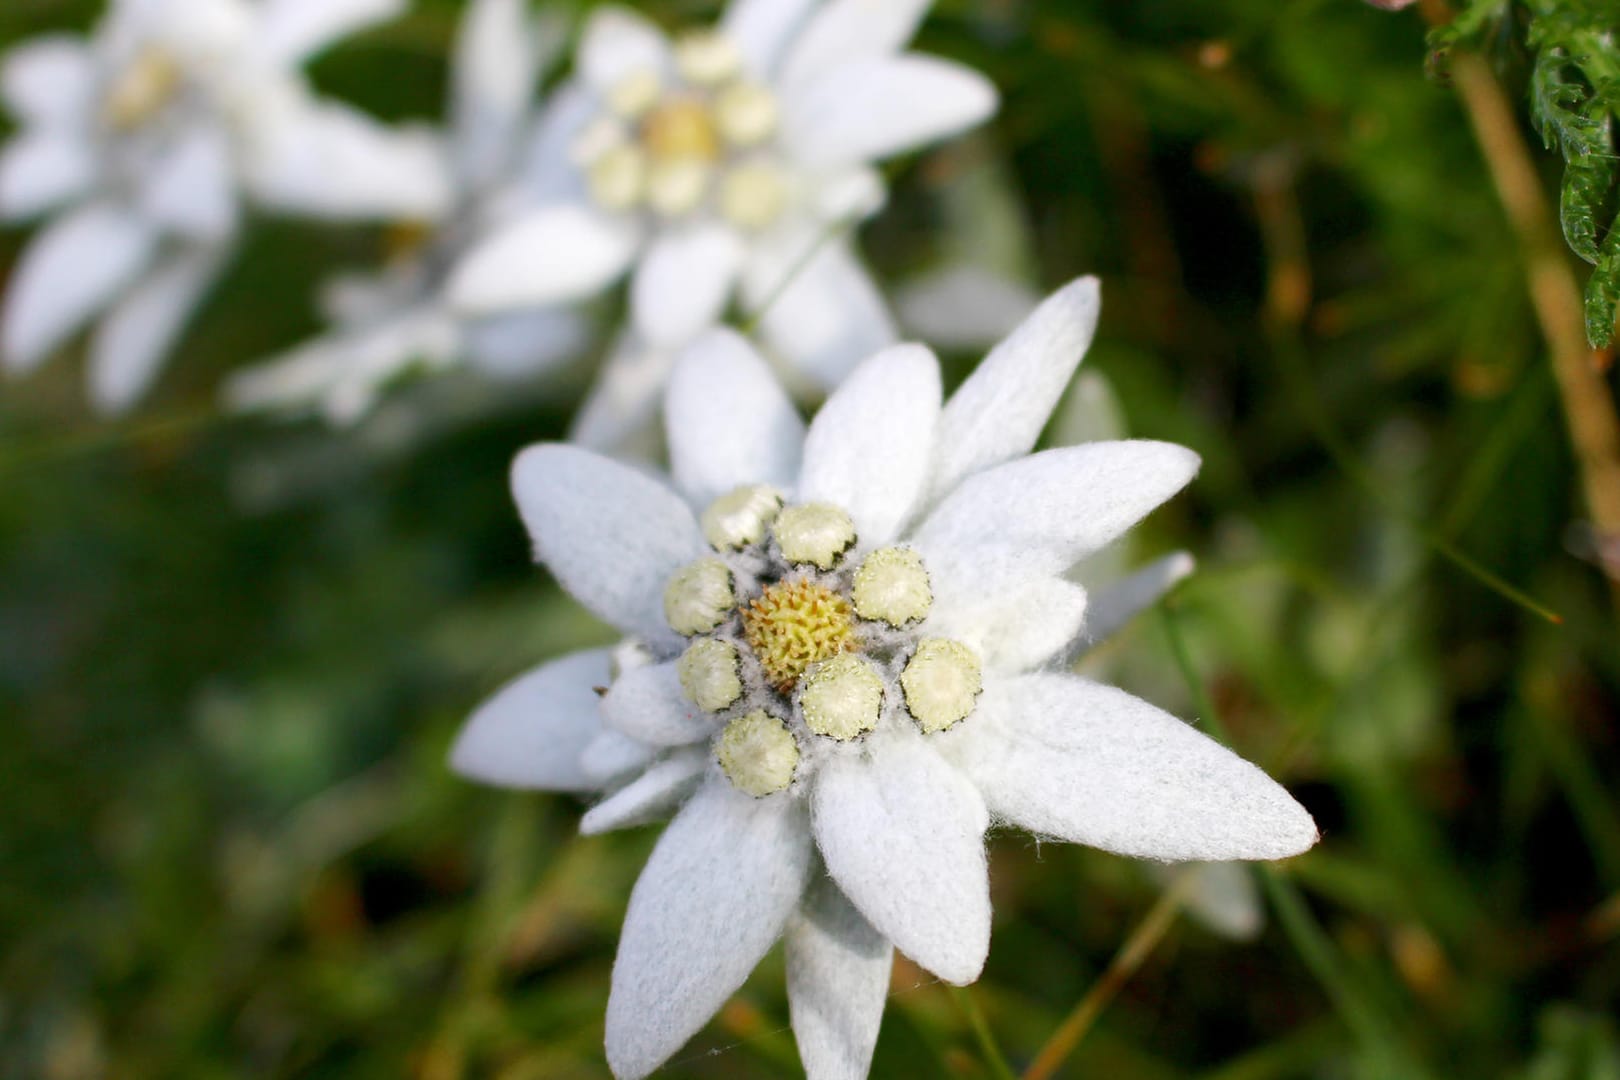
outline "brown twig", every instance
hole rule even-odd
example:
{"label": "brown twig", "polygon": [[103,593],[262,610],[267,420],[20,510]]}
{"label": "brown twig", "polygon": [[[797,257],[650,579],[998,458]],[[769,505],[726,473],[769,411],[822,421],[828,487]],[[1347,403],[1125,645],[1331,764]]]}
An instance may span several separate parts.
{"label": "brown twig", "polygon": [[[1522,250],[1529,294],[1548,347],[1568,426],[1590,518],[1600,538],[1620,537],[1620,427],[1613,398],[1584,339],[1582,296],[1563,241],[1511,102],[1486,61],[1479,55],[1458,48],[1451,56],[1451,75],[1497,191]],[[1422,11],[1431,24],[1444,24],[1450,17],[1443,0],[1424,0]],[[1620,581],[1611,580],[1611,594],[1620,609]]]}

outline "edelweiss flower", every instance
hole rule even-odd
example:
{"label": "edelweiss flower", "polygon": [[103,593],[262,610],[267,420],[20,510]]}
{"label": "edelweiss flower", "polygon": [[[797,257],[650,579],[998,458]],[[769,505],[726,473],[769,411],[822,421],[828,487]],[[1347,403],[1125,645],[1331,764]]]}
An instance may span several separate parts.
{"label": "edelweiss flower", "polygon": [[585,342],[581,319],[557,308],[479,319],[460,319],[443,301],[444,274],[510,210],[524,181],[520,151],[528,131],[534,87],[560,28],[531,18],[522,0],[473,0],[462,20],[452,61],[451,210],[436,227],[409,235],[381,275],[342,277],[325,290],[324,307],[336,331],[234,376],[226,386],[226,399],[239,408],[302,409],[314,404],[334,423],[352,423],[370,410],[381,390],[417,364],[438,370],[466,361],[488,374],[505,377],[538,372],[574,354]]}
{"label": "edelweiss flower", "polygon": [[91,396],[98,407],[117,411],[140,397],[190,314],[222,268],[235,238],[243,194],[273,208],[328,217],[437,216],[444,208],[445,188],[439,147],[416,132],[393,132],[345,107],[313,98],[297,69],[305,58],[343,34],[398,12],[402,0],[116,0],[88,42],[57,35],[21,45],[0,60],[0,93],[23,129],[0,153],[0,217],[16,220],[70,205],[26,248],[8,289],[0,334],[6,368],[29,372],[93,315],[112,304],[91,342]]}
{"label": "edelweiss flower", "polygon": [[683,800],[631,895],[607,1009],[607,1058],[619,1077],[642,1076],[662,1063],[720,1007],[780,935],[785,935],[791,1017],[807,1071],[815,1077],[864,1074],[883,1011],[892,946],[950,983],[975,980],[987,954],[991,917],[983,836],[992,820],[1130,855],[1167,861],[1278,858],[1306,850],[1318,836],[1310,816],[1265,774],[1184,723],[1127,694],[1057,669],[1083,630],[1087,594],[1063,575],[1081,557],[1111,541],[1192,478],[1198,458],[1180,446],[1144,441],[1097,443],[1027,455],[1086,347],[1096,321],[1097,284],[1087,278],[1046,301],[942,407],[938,364],[920,345],[897,346],[868,359],[829,399],[807,431],[761,359],[735,334],[718,330],[688,351],[674,371],[665,408],[674,486],[572,446],[529,448],[514,465],[513,490],[540,557],[568,590],[632,639],[613,653],[582,653],[547,665],[511,684],[473,717],[452,754],[458,770],[491,782],[579,790],[618,788],[584,817],[586,832],[647,819]]}
{"label": "edelweiss flower", "polygon": [[630,271],[630,314],[636,337],[620,350],[622,386],[608,388],[624,412],[658,396],[670,355],[720,319],[737,287],[747,308],[761,312],[760,334],[798,371],[828,389],[858,360],[893,340],[893,329],[880,295],[839,229],[876,211],[883,198],[883,184],[872,163],[965,129],[991,114],[997,97],[987,81],[967,68],[903,50],[928,7],[926,0],[734,0],[717,27],[669,40],[649,22],[623,7],[598,8],[584,30],[571,83],[560,91],[558,137],[534,166],[546,172],[547,195],[534,210],[470,255],[452,278],[451,300],[467,311],[486,312],[574,301],[599,292]]}

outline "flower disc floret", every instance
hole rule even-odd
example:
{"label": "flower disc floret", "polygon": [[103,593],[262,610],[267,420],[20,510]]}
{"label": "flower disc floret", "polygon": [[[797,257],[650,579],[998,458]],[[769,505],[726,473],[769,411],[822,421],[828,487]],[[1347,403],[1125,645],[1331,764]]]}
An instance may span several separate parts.
{"label": "flower disc floret", "polygon": [[919,554],[910,548],[888,547],[873,552],[863,560],[853,578],[852,601],[860,618],[884,622],[896,628],[926,618],[931,609],[932,595],[928,573]]}
{"label": "flower disc floret", "polygon": [[776,518],[782,507],[782,495],[769,485],[749,485],[740,487],[716,499],[702,513],[700,522],[706,541],[717,550],[739,549],[762,542],[770,525]]}
{"label": "flower disc floret", "polygon": [[847,741],[873,730],[878,722],[882,707],[884,687],[882,678],[869,661],[852,653],[843,653],[819,664],[803,678],[799,694],[799,703],[807,727],[814,733],[840,741]]}
{"label": "flower disc floret", "polygon": [[730,721],[722,732],[716,750],[716,758],[722,770],[733,785],[743,792],[759,798],[784,790],[791,785],[799,763],[800,753],[797,742],[785,722],[761,710],[756,710]]}
{"label": "flower disc floret", "polygon": [[128,131],[147,123],[165,108],[181,90],[184,74],[177,60],[166,51],[150,46],[142,49],[120,75],[111,82],[102,101],[102,114],[107,125],[115,130]]}
{"label": "flower disc floret", "polygon": [[792,563],[813,565],[822,570],[831,570],[857,540],[853,522],[843,509],[827,503],[812,503],[783,509],[774,525],[774,534],[783,557]]}
{"label": "flower disc floret", "polygon": [[664,595],[664,611],[667,622],[677,633],[688,636],[713,630],[726,619],[736,602],[730,570],[717,557],[699,560],[677,571],[668,582]]}
{"label": "flower disc floret", "polygon": [[718,712],[731,706],[742,696],[743,690],[739,669],[739,657],[735,647],[728,642],[713,638],[702,638],[693,642],[682,655],[677,664],[679,681],[687,697],[705,711]]}
{"label": "flower disc floret", "polygon": [[907,709],[924,733],[933,733],[945,730],[968,716],[973,710],[982,687],[981,666],[973,652],[959,642],[948,639],[935,638],[922,641],[901,675],[900,681]]}
{"label": "flower disc floret", "polygon": [[767,681],[780,693],[790,693],[808,668],[857,646],[852,609],[847,599],[825,586],[807,578],[795,578],[771,585],[743,608],[742,621],[745,638],[764,671]]}

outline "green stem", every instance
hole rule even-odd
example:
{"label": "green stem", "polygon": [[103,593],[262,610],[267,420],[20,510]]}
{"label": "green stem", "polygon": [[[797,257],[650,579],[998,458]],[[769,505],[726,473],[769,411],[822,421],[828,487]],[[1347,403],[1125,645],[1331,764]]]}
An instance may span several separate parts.
{"label": "green stem", "polygon": [[986,1063],[997,1080],[1017,1080],[1016,1075],[1005,1058],[971,990],[965,987],[950,987],[952,996],[967,1018]]}

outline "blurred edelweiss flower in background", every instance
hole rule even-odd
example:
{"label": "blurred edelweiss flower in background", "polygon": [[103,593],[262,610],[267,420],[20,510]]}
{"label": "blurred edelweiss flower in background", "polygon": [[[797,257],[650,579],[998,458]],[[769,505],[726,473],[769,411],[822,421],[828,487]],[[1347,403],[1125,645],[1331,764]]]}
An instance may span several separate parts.
{"label": "blurred edelweiss flower in background", "polygon": [[[450,209],[440,221],[424,229],[400,229],[398,251],[379,275],[339,277],[324,290],[323,304],[334,331],[234,376],[226,386],[226,398],[235,408],[319,409],[334,423],[353,422],[367,413],[384,387],[418,364],[437,369],[465,362],[499,378],[533,374],[574,355],[586,341],[582,318],[570,311],[554,308],[481,318],[459,318],[444,301],[444,276],[468,248],[522,204],[526,177],[523,156],[537,80],[563,29],[530,17],[523,0],[473,0],[463,17],[452,59]],[[549,114],[541,113],[536,137],[545,139]]]}
{"label": "blurred edelweiss flower in background", "polygon": [[[672,375],[665,408],[674,486],[576,447],[546,444],[525,451],[514,466],[513,489],[540,558],[578,599],[630,637],[618,650],[581,653],[548,664],[510,684],[472,718],[452,753],[459,771],[487,782],[610,794],[584,816],[586,833],[650,820],[679,805],[631,895],[607,1009],[607,1058],[619,1077],[643,1076],[665,1061],[726,1001],[779,936],[785,935],[791,1020],[810,1076],[863,1075],[870,1059],[886,997],[892,946],[950,983],[973,982],[987,956],[991,917],[983,836],[992,821],[1129,855],[1167,861],[1283,858],[1311,847],[1318,835],[1309,814],[1263,772],[1177,719],[1127,694],[1062,670],[1086,644],[1087,591],[1065,575],[1079,559],[1113,541],[1192,478],[1199,461],[1189,449],[1151,441],[1098,442],[1029,454],[1089,342],[1097,315],[1097,284],[1084,278],[1044,302],[943,405],[936,359],[918,345],[892,346],[860,364],[806,428],[763,362],[737,334],[716,330],[685,351]],[[1187,568],[1184,555],[1149,568],[1113,612],[1143,605]]]}
{"label": "blurred edelweiss flower in background", "polygon": [[139,398],[233,247],[244,197],[270,209],[322,217],[435,217],[444,211],[447,195],[440,147],[423,133],[385,128],[359,112],[313,96],[297,68],[308,57],[342,35],[399,12],[404,0],[116,0],[88,40],[53,35],[20,45],[0,60],[0,93],[22,129],[0,152],[0,217],[17,220],[61,209],[23,253],[7,291],[0,334],[7,369],[32,371],[83,324],[107,308],[91,343],[90,390],[96,406],[122,410]]}
{"label": "blurred edelweiss flower in background", "polygon": [[903,50],[930,5],[924,0],[734,0],[716,27],[669,39],[647,20],[622,6],[597,8],[582,32],[572,81],[558,91],[558,109],[566,116],[536,153],[534,167],[544,192],[534,208],[471,253],[451,278],[451,301],[465,312],[488,313],[576,301],[598,293],[630,273],[630,332],[616,350],[576,430],[582,441],[608,446],[652,416],[674,352],[720,320],[736,291],[747,309],[761,312],[758,329],[765,344],[797,374],[828,390],[857,362],[895,338],[891,318],[843,229],[878,210],[885,188],[872,163],[967,129],[993,113],[997,95],[987,79],[957,64]]}

